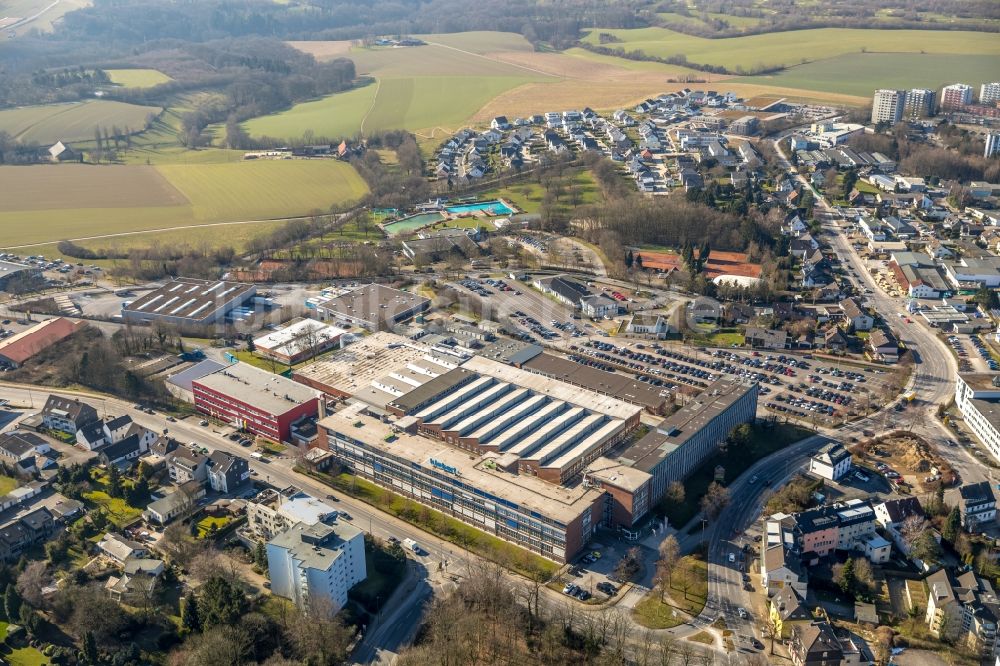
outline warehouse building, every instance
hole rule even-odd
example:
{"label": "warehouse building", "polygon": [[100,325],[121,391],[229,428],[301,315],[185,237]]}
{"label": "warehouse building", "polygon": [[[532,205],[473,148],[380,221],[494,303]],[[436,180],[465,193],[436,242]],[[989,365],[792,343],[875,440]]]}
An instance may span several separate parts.
{"label": "warehouse building", "polygon": [[26,287],[37,285],[43,282],[42,277],[42,270],[37,267],[9,261],[0,261],[0,291],[17,292],[24,291]]}
{"label": "warehouse building", "polygon": [[303,319],[254,340],[254,347],[259,354],[285,364],[291,365],[316,356],[336,347],[340,343],[341,337],[346,331],[340,328],[310,319]]}
{"label": "warehouse building", "polygon": [[85,321],[72,320],[60,317],[56,317],[39,323],[12,336],[0,341],[0,366],[11,368],[17,368],[32,357],[71,335],[87,325]]}
{"label": "warehouse building", "polygon": [[211,281],[194,278],[180,277],[171,280],[161,287],[133,301],[125,302],[121,308],[124,321],[134,323],[149,323],[158,322],[175,325],[182,329],[188,329],[224,323],[235,311],[243,308],[256,297],[256,285],[222,281]]}
{"label": "warehouse building", "polygon": [[429,308],[431,302],[427,298],[379,284],[367,284],[339,295],[321,298],[314,302],[318,318],[324,321],[329,320],[343,325],[347,328],[356,326],[373,331],[381,331],[390,330]]}
{"label": "warehouse building", "polygon": [[291,436],[291,425],[318,414],[318,399],[315,391],[297,382],[242,363],[237,363],[192,381],[192,390],[195,407],[201,412],[254,434],[276,441],[289,441]]}

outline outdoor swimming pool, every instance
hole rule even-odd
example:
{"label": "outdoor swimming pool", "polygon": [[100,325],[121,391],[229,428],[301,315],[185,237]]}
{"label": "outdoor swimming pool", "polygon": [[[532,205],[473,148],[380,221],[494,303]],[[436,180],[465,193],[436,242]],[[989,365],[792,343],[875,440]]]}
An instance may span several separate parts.
{"label": "outdoor swimming pool", "polygon": [[445,217],[440,213],[434,212],[414,215],[392,222],[386,223],[383,227],[384,232],[389,236],[412,231],[441,221]]}
{"label": "outdoor swimming pool", "polygon": [[472,213],[482,213],[495,216],[509,215],[516,212],[503,202],[498,200],[479,202],[452,206],[447,206],[446,209],[449,213],[455,214]]}

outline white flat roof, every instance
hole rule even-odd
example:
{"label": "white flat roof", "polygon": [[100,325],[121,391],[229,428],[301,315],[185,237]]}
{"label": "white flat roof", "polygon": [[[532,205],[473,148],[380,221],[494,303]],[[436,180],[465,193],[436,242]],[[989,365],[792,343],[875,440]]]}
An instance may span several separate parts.
{"label": "white flat roof", "polygon": [[347,330],[310,319],[305,319],[255,339],[254,344],[256,348],[289,357],[293,357],[314,348],[322,347],[330,341],[338,339]]}

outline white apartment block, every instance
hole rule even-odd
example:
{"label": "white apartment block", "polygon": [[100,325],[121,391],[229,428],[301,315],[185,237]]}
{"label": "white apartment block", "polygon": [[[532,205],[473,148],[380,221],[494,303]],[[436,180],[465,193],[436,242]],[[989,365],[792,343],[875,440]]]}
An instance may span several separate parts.
{"label": "white apartment block", "polygon": [[971,104],[973,99],[973,89],[970,85],[959,83],[942,87],[941,101],[940,101],[942,109],[956,109]]}
{"label": "white apartment block", "polygon": [[323,524],[307,525],[299,523],[271,539],[266,548],[272,593],[292,600],[301,608],[306,608],[317,599],[329,600],[334,612],[346,605],[348,591],[367,577],[363,532],[350,524]]}
{"label": "white apartment block", "polygon": [[982,105],[994,105],[998,102],[1000,102],[1000,82],[983,83],[980,88],[979,100]]}
{"label": "white apartment block", "polygon": [[902,118],[905,106],[906,95],[905,91],[900,90],[880,89],[874,93],[871,119],[872,123],[883,123],[895,124],[899,122]]}
{"label": "white apartment block", "polygon": [[996,459],[1000,461],[1000,385],[995,384],[992,374],[959,374],[956,383],[956,404],[968,426]]}

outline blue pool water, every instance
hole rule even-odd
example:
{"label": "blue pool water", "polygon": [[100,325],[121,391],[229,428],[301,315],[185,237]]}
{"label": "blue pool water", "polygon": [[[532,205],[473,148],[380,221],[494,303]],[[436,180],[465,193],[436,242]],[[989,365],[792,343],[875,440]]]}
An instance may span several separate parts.
{"label": "blue pool water", "polygon": [[467,204],[446,207],[447,211],[452,214],[475,213],[481,212],[490,215],[496,216],[509,215],[516,212],[501,201],[496,200],[494,201],[478,202]]}

